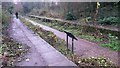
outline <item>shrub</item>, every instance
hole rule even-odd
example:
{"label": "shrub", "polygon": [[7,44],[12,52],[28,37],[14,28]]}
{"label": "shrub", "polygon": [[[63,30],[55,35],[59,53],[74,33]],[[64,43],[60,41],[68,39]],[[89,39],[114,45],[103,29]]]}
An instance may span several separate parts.
{"label": "shrub", "polygon": [[99,20],[100,25],[101,24],[105,24],[109,25],[114,24],[120,24],[119,21],[119,17],[107,17],[109,18],[104,18]]}
{"label": "shrub", "polygon": [[71,12],[69,12],[67,13],[65,18],[67,19],[65,20],[76,20],[78,18]]}
{"label": "shrub", "polygon": [[111,48],[111,49],[116,51],[120,51],[120,45],[119,47],[120,43],[117,36],[113,36],[110,34],[108,34],[109,38],[109,43],[101,44],[102,46]]}
{"label": "shrub", "polygon": [[9,22],[10,22],[10,14],[6,11],[2,10],[2,27],[5,28],[7,27]]}
{"label": "shrub", "polygon": [[2,10],[2,34],[8,35],[7,34],[7,30],[9,26],[10,20],[10,14],[6,11]]}

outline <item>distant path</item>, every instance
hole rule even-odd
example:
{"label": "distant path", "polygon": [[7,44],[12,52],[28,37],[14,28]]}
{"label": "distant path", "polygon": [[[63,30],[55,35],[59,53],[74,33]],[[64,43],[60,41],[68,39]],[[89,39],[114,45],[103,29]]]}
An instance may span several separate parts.
{"label": "distant path", "polygon": [[[74,50],[76,53],[77,54],[81,57],[97,57],[102,56],[108,58],[116,64],[118,65],[118,52],[110,50],[110,49],[103,47],[100,46],[96,44],[83,39],[78,38],[78,41],[75,41],[75,45],[74,43],[75,47],[75,50]],[[31,20],[26,18],[26,20],[27,20],[33,24],[33,25],[37,25],[44,29],[45,30],[53,32],[56,36],[66,41],[66,34],[63,32],[61,32],[48,26],[43,25],[39,23],[37,23]],[[71,44],[72,40],[71,42],[71,38],[69,38],[69,44]]]}
{"label": "distant path", "polygon": [[26,27],[20,20],[15,18],[15,17],[14,15],[13,21],[11,26],[10,35],[13,39],[21,43],[26,44],[29,46],[30,46],[30,51],[26,54],[24,58],[26,58],[21,62],[19,62],[15,65],[20,66],[77,66],[72,62],[68,60],[68,59],[55,49],[49,44],[41,38],[38,36],[34,34],[33,33],[33,32]]}
{"label": "distant path", "polygon": [[[34,17],[42,19],[55,20],[57,21],[70,23],[80,25],[86,26],[95,27],[92,23],[90,24],[84,24],[86,23],[82,24],[84,23],[79,23],[79,21],[70,21],[62,19],[56,18],[54,18],[42,16],[31,15],[29,16]],[[105,29],[109,30],[116,31],[120,32],[120,27],[115,26],[117,27],[109,26],[96,25],[97,27],[97,28],[101,29]]]}

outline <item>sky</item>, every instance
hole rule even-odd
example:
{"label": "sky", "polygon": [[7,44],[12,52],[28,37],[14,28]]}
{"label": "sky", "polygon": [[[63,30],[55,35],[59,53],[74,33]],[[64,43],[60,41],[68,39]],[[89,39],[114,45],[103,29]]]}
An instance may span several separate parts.
{"label": "sky", "polygon": [[[55,2],[56,6],[60,0],[48,0],[49,2]],[[18,2],[22,1],[22,0],[13,0],[14,4],[19,4],[17,3]],[[43,3],[45,0],[41,0]],[[40,0],[39,1],[40,1]]]}
{"label": "sky", "polygon": [[21,2],[19,1],[26,2],[119,2],[120,0],[0,0],[0,1],[5,2],[11,2],[11,1],[15,3],[16,5],[18,1]]}
{"label": "sky", "polygon": [[[61,0],[37,0],[43,2],[45,1],[54,2],[59,2]],[[26,0],[13,0],[14,3],[17,4],[17,2],[24,1]],[[33,1],[34,1],[35,0],[33,0]]]}
{"label": "sky", "polygon": [[17,2],[20,0],[13,0],[14,3],[17,4]]}

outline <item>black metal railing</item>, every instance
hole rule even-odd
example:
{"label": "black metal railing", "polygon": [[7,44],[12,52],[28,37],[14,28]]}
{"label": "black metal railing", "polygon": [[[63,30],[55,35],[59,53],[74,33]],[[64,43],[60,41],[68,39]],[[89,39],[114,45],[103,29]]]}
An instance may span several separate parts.
{"label": "black metal railing", "polygon": [[68,37],[72,38],[72,50],[71,48],[73,55],[74,53],[74,39],[77,40],[78,40],[73,34],[67,31],[64,31],[66,34],[67,35],[66,40],[67,50],[69,50],[68,45]]}

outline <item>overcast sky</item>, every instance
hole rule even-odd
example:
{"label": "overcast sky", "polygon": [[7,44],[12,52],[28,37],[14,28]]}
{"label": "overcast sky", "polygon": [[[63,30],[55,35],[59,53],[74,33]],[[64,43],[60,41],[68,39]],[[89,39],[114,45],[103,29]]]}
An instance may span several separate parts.
{"label": "overcast sky", "polygon": [[[97,1],[102,2],[119,2],[120,0],[17,0],[15,1],[26,2],[53,2],[51,1],[57,2],[55,1],[59,2],[57,1],[64,2],[99,2]],[[0,1],[5,2],[13,2],[13,0],[0,0]]]}

